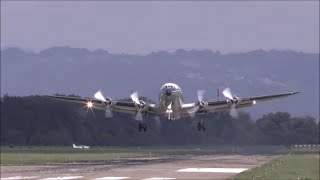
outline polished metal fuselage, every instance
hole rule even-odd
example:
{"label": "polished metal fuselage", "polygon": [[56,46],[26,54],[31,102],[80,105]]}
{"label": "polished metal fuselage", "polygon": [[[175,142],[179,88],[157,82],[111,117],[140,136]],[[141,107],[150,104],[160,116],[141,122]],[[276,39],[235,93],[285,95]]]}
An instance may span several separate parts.
{"label": "polished metal fuselage", "polygon": [[160,107],[164,109],[167,113],[170,113],[170,119],[179,119],[180,117],[181,108],[183,104],[183,100],[181,88],[177,85],[173,83],[167,83],[163,85],[160,90],[159,97]]}

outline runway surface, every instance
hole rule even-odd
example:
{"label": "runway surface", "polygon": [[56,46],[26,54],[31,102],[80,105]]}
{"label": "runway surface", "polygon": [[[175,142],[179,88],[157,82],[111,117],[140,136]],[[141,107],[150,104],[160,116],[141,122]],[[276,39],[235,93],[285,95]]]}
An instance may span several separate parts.
{"label": "runway surface", "polygon": [[185,179],[223,179],[230,178],[236,174],[263,164],[276,157],[277,156],[259,155],[212,155],[194,156],[189,155],[187,156],[175,156],[159,157],[141,158],[123,159],[108,161],[101,161],[74,163],[58,164],[53,164],[41,166],[1,166],[1,180],[24,179],[39,179],[52,180],[75,179],[115,180],[128,179],[154,180]]}

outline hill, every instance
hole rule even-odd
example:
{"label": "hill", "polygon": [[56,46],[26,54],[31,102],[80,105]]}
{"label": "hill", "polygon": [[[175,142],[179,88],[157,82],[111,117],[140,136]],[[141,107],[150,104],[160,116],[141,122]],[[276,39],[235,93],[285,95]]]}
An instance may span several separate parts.
{"label": "hill", "polygon": [[86,49],[65,47],[53,47],[37,53],[24,51],[18,48],[1,49],[1,94],[17,95],[21,96],[28,95],[44,95],[57,93],[64,94],[75,94],[90,97],[99,89],[105,94],[116,99],[128,97],[132,89],[137,90],[141,96],[146,96],[157,102],[158,91],[161,85],[168,81],[176,82],[182,88],[186,101],[195,101],[197,89],[207,89],[206,100],[216,100],[217,88],[221,89],[229,87],[241,97],[279,93],[290,91],[302,91],[298,95],[284,99],[264,103],[247,110],[256,118],[265,113],[279,111],[285,111],[297,116],[310,115],[319,119],[319,54],[311,54],[299,52],[271,50],[270,51],[258,50],[245,53],[237,53],[223,54],[206,50],[194,50],[188,51],[180,49],[174,52],[156,52],[144,55],[112,54],[104,50],[90,51]]}

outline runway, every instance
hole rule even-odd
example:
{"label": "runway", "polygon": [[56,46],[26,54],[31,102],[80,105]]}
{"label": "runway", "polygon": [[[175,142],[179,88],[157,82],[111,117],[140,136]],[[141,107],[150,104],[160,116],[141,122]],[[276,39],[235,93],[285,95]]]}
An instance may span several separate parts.
{"label": "runway", "polygon": [[197,155],[199,156],[190,155],[184,156],[180,155],[178,156],[152,157],[146,158],[140,158],[122,159],[106,161],[99,161],[75,163],[55,164],[40,166],[1,166],[1,180],[22,179],[35,179],[52,180],[75,179],[113,180],[118,180],[125,179],[129,180],[133,179],[150,180],[191,179],[225,179],[230,178],[236,174],[263,164],[278,156],[260,155]]}

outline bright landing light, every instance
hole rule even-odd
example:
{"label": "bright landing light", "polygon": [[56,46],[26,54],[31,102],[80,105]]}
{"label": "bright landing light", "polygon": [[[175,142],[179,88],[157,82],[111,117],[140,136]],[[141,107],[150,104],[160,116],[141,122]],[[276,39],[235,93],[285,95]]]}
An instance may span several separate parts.
{"label": "bright landing light", "polygon": [[256,103],[255,99],[252,103],[252,104],[256,104]]}
{"label": "bright landing light", "polygon": [[90,100],[88,103],[87,101],[87,106],[88,108],[92,108],[93,104]]}

